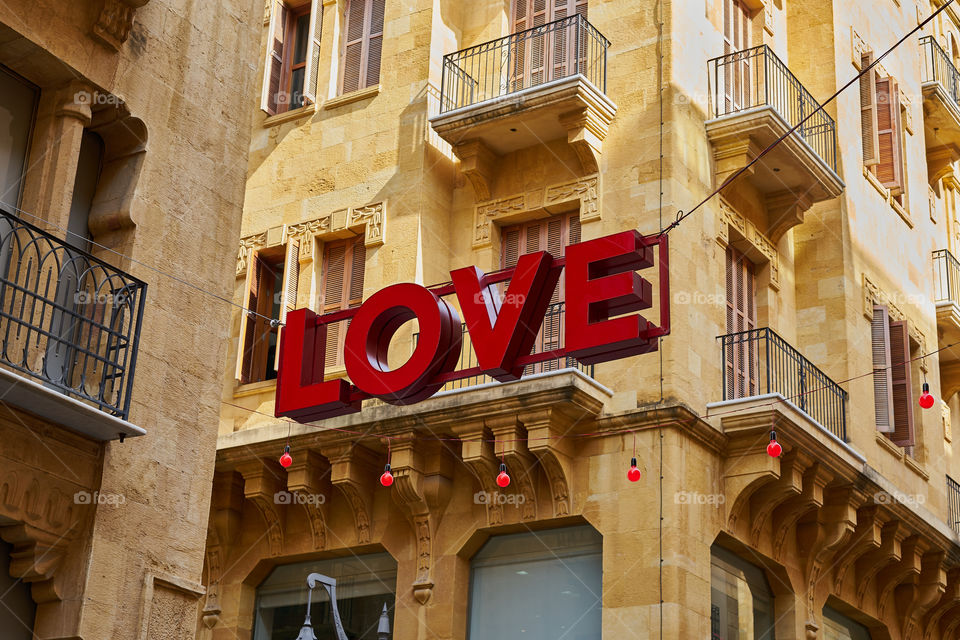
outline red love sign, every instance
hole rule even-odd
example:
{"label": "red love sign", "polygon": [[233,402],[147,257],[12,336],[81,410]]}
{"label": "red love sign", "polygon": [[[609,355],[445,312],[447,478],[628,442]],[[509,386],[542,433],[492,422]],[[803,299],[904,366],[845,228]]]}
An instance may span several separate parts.
{"label": "red love sign", "polygon": [[[309,422],[359,411],[362,400],[373,396],[396,405],[414,404],[435,394],[446,382],[483,373],[503,382],[520,379],[525,365],[567,355],[589,365],[657,350],[657,339],[669,333],[669,286],[667,236],[643,236],[634,230],[566,246],[566,256],[560,259],[542,251],[521,256],[516,267],[487,275],[474,266],[451,272],[452,284],[430,288],[408,283],[390,285],[371,296],[360,307],[320,316],[305,308],[289,312],[282,336],[274,415]],[[542,320],[561,275],[566,289],[565,348],[540,354],[531,354]],[[352,384],[342,379],[323,381],[328,325],[351,319],[346,335],[343,361]],[[412,354],[403,365],[391,370],[386,357],[392,337],[403,324],[416,318],[421,331]],[[652,285],[636,272],[654,267],[656,252],[659,260],[659,291],[660,325],[654,325],[636,312],[653,307]],[[456,372],[462,338],[461,313],[480,366]],[[455,294],[460,313],[442,297]],[[497,285],[510,280],[502,298]]]}

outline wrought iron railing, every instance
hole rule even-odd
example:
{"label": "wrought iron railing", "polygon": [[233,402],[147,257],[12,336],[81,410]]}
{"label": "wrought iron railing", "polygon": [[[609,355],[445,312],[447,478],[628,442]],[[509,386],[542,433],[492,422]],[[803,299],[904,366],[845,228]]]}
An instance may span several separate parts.
{"label": "wrought iron railing", "polygon": [[921,83],[935,82],[941,85],[954,103],[960,107],[960,74],[948,55],[932,36],[925,36],[920,38],[920,43],[923,60],[923,69]]}
{"label": "wrought iron railing", "polygon": [[[530,354],[536,354],[561,349],[564,345],[565,317],[564,302],[548,305],[541,328]],[[567,368],[574,368],[593,378],[594,369],[593,365],[584,365],[571,357],[562,357],[528,365],[524,369],[524,376]],[[461,325],[462,336],[461,351],[457,370],[471,369],[479,365],[465,324]],[[449,390],[467,388],[494,381],[493,378],[482,374],[448,382],[442,390]],[[414,345],[419,335],[414,334]]]}
{"label": "wrought iron railing", "polygon": [[126,419],[128,414],[147,284],[132,276],[1,209],[0,210],[0,366],[12,369],[64,394],[92,404],[104,412]]}
{"label": "wrought iron railing", "polygon": [[933,251],[933,264],[934,276],[933,287],[934,303],[951,302],[955,304],[960,304],[960,262],[946,249]]}
{"label": "wrought iron railing", "polygon": [[[719,117],[763,106],[773,107],[790,127],[794,127],[819,108],[819,104],[788,68],[766,44],[715,58],[708,62],[711,90],[713,117]],[[801,138],[835,171],[836,167],[836,123],[825,111],[820,110],[796,131]]]}
{"label": "wrought iron railing", "polygon": [[946,476],[947,486],[948,509],[949,525],[960,535],[960,484],[948,475]]}
{"label": "wrought iron railing", "polygon": [[847,393],[785,340],[769,328],[762,328],[720,336],[724,367],[723,400],[730,400],[778,392],[839,438],[846,441],[846,409]]}
{"label": "wrought iron railing", "polygon": [[441,88],[441,113],[503,97],[531,87],[580,74],[602,92],[606,91],[606,66],[609,41],[582,16],[578,14],[446,55],[443,61]]}

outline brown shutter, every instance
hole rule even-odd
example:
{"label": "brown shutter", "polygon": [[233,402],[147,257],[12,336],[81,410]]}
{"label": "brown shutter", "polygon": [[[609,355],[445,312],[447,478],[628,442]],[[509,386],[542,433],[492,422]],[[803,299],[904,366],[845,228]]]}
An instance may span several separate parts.
{"label": "brown shutter", "polygon": [[906,320],[889,323],[889,340],[892,364],[891,371],[893,416],[894,420],[894,429],[889,438],[896,444],[902,447],[910,447],[914,445],[913,403],[912,398],[911,368],[908,327]]}
{"label": "brown shutter", "polygon": [[322,31],[323,5],[322,0],[311,0],[310,26],[308,36],[308,53],[305,71],[303,94],[306,99],[313,103],[317,101],[320,52],[320,46]]}
{"label": "brown shutter", "polygon": [[277,113],[277,101],[282,77],[283,55],[285,29],[287,18],[287,8],[281,0],[273,0],[271,8],[271,13],[268,31],[268,35],[262,92],[261,108],[270,115]]}
{"label": "brown shutter", "polygon": [[365,26],[365,11],[368,0],[347,0],[344,16],[344,45],[341,57],[341,93],[348,93],[360,88],[363,57]]}
{"label": "brown shutter", "polygon": [[[865,166],[870,167],[879,163],[878,149],[879,145],[877,125],[877,107],[876,98],[877,94],[876,71],[872,70],[860,78],[861,128],[863,160]],[[873,53],[866,53],[861,58],[861,69],[867,68],[873,61]]]}
{"label": "brown shutter", "polygon": [[894,431],[891,360],[891,351],[888,310],[885,306],[875,305],[873,309],[873,317],[871,323],[871,335],[876,422],[877,428],[880,432],[889,433]]}
{"label": "brown shutter", "polygon": [[[754,266],[744,254],[732,247],[728,247],[726,252],[727,316],[727,333],[741,333],[750,331],[756,328],[755,292],[756,284]],[[758,371],[759,367],[759,349],[755,340],[738,340],[731,343],[726,350],[725,370],[728,387],[727,397],[732,399],[752,396],[759,393]]]}
{"label": "brown shutter", "polygon": [[518,261],[521,235],[521,227],[511,227],[503,230],[502,234],[501,261],[501,268],[511,268],[516,266]]}
{"label": "brown shutter", "polygon": [[[282,297],[280,306],[279,317],[281,324],[285,323],[287,312],[296,309],[297,303],[300,270],[299,259],[299,240],[290,237],[287,244],[284,266]],[[275,370],[279,369],[280,343],[283,327],[278,327],[277,344],[274,366]]]}
{"label": "brown shutter", "polygon": [[[324,256],[322,268],[322,290],[321,309],[323,314],[343,309],[344,297],[346,244],[342,242],[327,244],[324,249]],[[338,366],[342,363],[342,332],[343,322],[328,324],[328,331],[325,364],[327,369]]]}
{"label": "brown shutter", "polygon": [[366,249],[362,235],[352,243],[351,252],[348,292],[348,307],[354,307],[362,304],[365,272]]}
{"label": "brown shutter", "polygon": [[240,326],[238,342],[237,358],[235,370],[235,378],[242,383],[244,382],[244,373],[246,369],[246,356],[245,345],[249,344],[248,333],[252,331],[252,321],[248,317],[247,309],[250,309],[251,297],[251,291],[255,295],[256,266],[254,249],[247,249],[245,281],[242,296],[242,308],[240,314]]}
{"label": "brown shutter", "polygon": [[371,0],[371,14],[366,41],[366,71],[362,86],[367,87],[373,86],[379,83],[380,75],[383,34],[385,0]]}
{"label": "brown shutter", "polygon": [[246,311],[242,311],[241,331],[238,358],[239,368],[237,377],[243,384],[255,381],[259,346],[259,338],[262,332],[260,325],[263,324],[263,319],[257,316],[262,305],[264,279],[266,274],[266,266],[257,253],[251,250],[251,258],[248,264],[248,275],[246,283]]}
{"label": "brown shutter", "polygon": [[879,163],[876,170],[877,179],[896,196],[903,193],[901,148],[900,113],[898,90],[896,82],[889,78],[877,79],[877,121],[878,155]]}

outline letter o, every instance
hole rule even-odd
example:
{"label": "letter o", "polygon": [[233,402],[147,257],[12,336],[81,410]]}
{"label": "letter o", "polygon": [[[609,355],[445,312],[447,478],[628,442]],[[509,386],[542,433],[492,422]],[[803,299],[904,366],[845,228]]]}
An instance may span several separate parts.
{"label": "letter o", "polygon": [[[366,300],[353,318],[347,331],[344,348],[344,362],[350,379],[359,389],[388,403],[400,405],[414,404],[431,396],[442,387],[442,383],[430,383],[436,376],[453,371],[459,361],[462,339],[461,322],[458,314],[450,305],[430,291],[420,285],[405,283],[385,287]],[[389,369],[387,355],[392,337],[404,323],[415,318],[419,321],[420,333],[412,355],[403,365],[393,370]]]}

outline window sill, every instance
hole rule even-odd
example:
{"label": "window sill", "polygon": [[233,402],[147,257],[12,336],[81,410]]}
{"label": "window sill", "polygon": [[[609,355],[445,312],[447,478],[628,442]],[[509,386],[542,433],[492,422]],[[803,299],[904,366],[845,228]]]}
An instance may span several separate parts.
{"label": "window sill", "polygon": [[905,450],[892,442],[884,433],[877,431],[876,434],[876,440],[879,445],[900,460],[903,461],[905,457]]}
{"label": "window sill", "polygon": [[876,177],[867,166],[863,166],[863,175],[867,180],[885,200],[889,201],[890,197],[890,192]]}
{"label": "window sill", "polygon": [[366,88],[354,91],[327,100],[321,105],[324,110],[334,109],[339,107],[376,96],[380,91],[381,85],[377,84]]}
{"label": "window sill", "polygon": [[238,398],[261,394],[267,391],[271,391],[275,390],[276,384],[276,379],[244,384],[238,384],[234,389],[233,397]]}
{"label": "window sill", "polygon": [[914,226],[912,222],[911,217],[907,209],[891,196],[888,197],[888,201],[891,207],[904,221],[911,229]]}
{"label": "window sill", "polygon": [[905,456],[904,461],[907,467],[909,468],[918,475],[925,481],[929,481],[929,475],[921,464],[914,459],[913,457],[909,456]]}
{"label": "window sill", "polygon": [[316,110],[316,104],[309,104],[302,107],[275,115],[270,115],[263,121],[262,126],[265,128],[278,125],[283,123],[302,118],[312,116]]}

